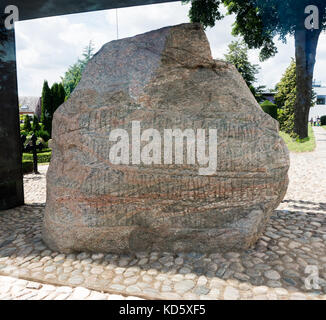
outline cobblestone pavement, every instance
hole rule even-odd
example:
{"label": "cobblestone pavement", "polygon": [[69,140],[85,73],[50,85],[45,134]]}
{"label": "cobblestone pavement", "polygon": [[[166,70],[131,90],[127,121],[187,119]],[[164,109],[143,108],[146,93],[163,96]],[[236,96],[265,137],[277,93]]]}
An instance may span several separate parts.
{"label": "cobblestone pavement", "polygon": [[[318,147],[315,152],[299,154],[291,153],[290,184],[285,199],[274,212],[263,236],[252,249],[240,253],[234,252],[209,254],[191,253],[176,254],[151,252],[126,255],[81,253],[66,255],[51,251],[43,244],[40,233],[45,201],[45,178],[46,166],[40,166],[40,175],[26,175],[24,179],[27,205],[0,213],[0,275],[47,283],[40,288],[28,289],[28,281],[16,280],[25,293],[18,296],[14,278],[0,277],[0,299],[9,298],[42,299],[39,292],[48,285],[54,290],[45,297],[49,299],[64,297],[64,290],[71,291],[68,298],[76,291],[81,292],[89,292],[88,297],[97,296],[89,290],[108,292],[114,297],[131,296],[152,299],[320,299],[326,299],[326,178],[326,131],[321,128],[314,128]],[[305,286],[305,279],[315,286],[311,290]],[[60,285],[67,289],[57,288],[53,285]],[[7,281],[12,284],[1,285]]]}
{"label": "cobblestone pavement", "polygon": [[133,296],[125,297],[121,295],[111,294],[95,291],[82,287],[56,286],[30,281],[4,276],[0,276],[0,300],[130,300],[141,299]]}

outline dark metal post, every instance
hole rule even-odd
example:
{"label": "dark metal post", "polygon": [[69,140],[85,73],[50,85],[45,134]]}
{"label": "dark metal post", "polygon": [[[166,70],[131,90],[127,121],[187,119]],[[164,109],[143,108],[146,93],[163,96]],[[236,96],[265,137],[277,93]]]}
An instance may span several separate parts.
{"label": "dark metal post", "polygon": [[32,144],[33,159],[33,163],[34,173],[37,174],[38,174],[38,169],[37,165],[38,161],[37,156],[37,149],[36,144],[37,138],[35,134],[33,134],[31,138]]}
{"label": "dark metal post", "polygon": [[18,98],[16,68],[15,38],[14,29],[6,30],[4,26],[4,15],[0,13],[0,151],[0,210],[7,209],[24,204],[23,182],[22,163],[22,149],[20,137]]}

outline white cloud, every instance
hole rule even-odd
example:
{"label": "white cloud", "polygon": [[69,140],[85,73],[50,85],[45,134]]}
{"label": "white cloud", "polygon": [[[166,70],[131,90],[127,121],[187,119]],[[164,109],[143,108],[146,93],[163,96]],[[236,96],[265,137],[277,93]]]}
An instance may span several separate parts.
{"label": "white cloud", "polygon": [[[97,51],[103,44],[116,39],[116,10],[105,10],[101,11],[17,22],[16,27],[16,37],[19,95],[40,95],[44,79],[48,80],[50,84],[60,80],[67,68],[77,60],[81,55],[84,47],[92,40]],[[120,38],[128,37],[145,32],[167,26],[188,22],[188,15],[189,5],[183,5],[179,2],[118,9],[119,33]],[[290,37],[287,45],[277,41],[279,53],[273,58],[261,64],[258,59],[258,50],[250,50],[250,60],[254,63],[258,63],[261,67],[261,71],[258,77],[258,84],[265,84],[269,88],[273,87],[279,80],[290,62],[290,58],[294,56],[294,41]],[[234,16],[227,16],[222,20],[217,22],[215,27],[206,30],[214,58],[223,58],[229,43],[234,39],[231,35],[232,25],[234,21]],[[321,80],[326,84],[326,75],[323,71],[326,67],[326,38],[324,33],[319,41],[315,78]]]}

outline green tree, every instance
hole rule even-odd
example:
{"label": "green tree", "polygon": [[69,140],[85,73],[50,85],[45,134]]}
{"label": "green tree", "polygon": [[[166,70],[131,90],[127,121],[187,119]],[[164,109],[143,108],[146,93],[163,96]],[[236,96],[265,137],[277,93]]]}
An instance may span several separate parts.
{"label": "green tree", "polygon": [[42,94],[42,109],[41,122],[42,120],[44,130],[48,132],[51,137],[52,130],[52,125],[53,117],[54,113],[57,109],[65,100],[65,91],[62,83],[54,83],[50,89],[47,81],[44,81],[43,89]]}
{"label": "green tree", "polygon": [[81,78],[81,75],[82,71],[80,66],[79,63],[75,63],[74,65],[70,66],[68,70],[65,74],[65,75],[62,79],[63,85],[64,83],[64,87],[66,94],[66,99],[68,99],[70,95],[78,84]]}
{"label": "green tree", "polygon": [[28,133],[32,130],[31,123],[30,124],[31,120],[29,116],[29,115],[26,114],[24,117],[24,121],[23,130],[27,132]]}
{"label": "green tree", "polygon": [[260,102],[262,98],[261,95],[262,91],[265,87],[263,86],[255,87],[254,84],[257,81],[256,76],[259,72],[260,67],[258,65],[250,63],[248,56],[248,47],[244,41],[238,41],[233,41],[229,44],[228,49],[228,53],[224,55],[226,61],[232,63],[237,69],[244,79],[253,94],[258,102]]}
{"label": "green tree", "polygon": [[59,106],[64,103],[66,95],[66,93],[64,87],[62,83],[59,83],[58,88],[58,98]]}
{"label": "green tree", "polygon": [[296,94],[297,90],[296,83],[296,64],[294,59],[292,59],[290,66],[287,68],[280,81],[276,86],[276,90],[275,101],[278,107],[278,120],[280,124],[280,130],[285,132],[291,135],[291,136],[295,136],[294,131],[294,107],[296,99]]}
{"label": "green tree", "polygon": [[57,109],[65,100],[65,93],[63,85],[60,83],[54,83],[51,88],[52,99],[52,103],[53,103],[51,112],[52,118],[54,113]]}
{"label": "green tree", "polygon": [[248,87],[252,85],[256,82],[256,76],[259,72],[259,66],[255,64],[250,63],[248,56],[248,46],[242,41],[232,41],[228,48],[228,53],[224,55],[227,62],[232,63],[237,69],[247,83]]}
{"label": "green tree", "polygon": [[45,131],[47,131],[51,136],[52,124],[52,111],[53,107],[52,94],[51,89],[50,89],[47,81],[45,80],[43,85],[42,96],[42,106],[41,121],[43,125]]}
{"label": "green tree", "polygon": [[[287,34],[295,37],[297,93],[294,108],[294,132],[301,138],[306,138],[308,135],[308,120],[312,90],[313,75],[315,64],[317,45],[321,31],[326,29],[326,21],[325,0],[237,0],[193,0],[189,15],[192,22],[200,22],[206,27],[215,25],[215,21],[222,18],[219,8],[222,3],[228,8],[228,14],[236,14],[236,21],[233,27],[233,35],[241,35],[250,49],[255,48],[261,48],[260,56],[262,60],[269,58],[277,53],[277,49],[274,42],[274,37],[278,36],[285,42]],[[182,0],[189,3],[192,0]]]}
{"label": "green tree", "polygon": [[[280,124],[280,129],[285,132],[289,134],[293,137],[296,137],[297,135],[294,128],[295,124],[295,106],[297,95],[296,64],[296,60],[292,59],[290,64],[283,75],[280,81],[276,86],[275,101],[278,107],[278,120]],[[316,96],[313,90],[310,97],[309,106],[313,106],[315,103]]]}
{"label": "green tree", "polygon": [[[59,91],[59,87],[58,83],[54,83],[51,88],[52,101],[51,116],[51,124],[52,122],[54,113],[61,103],[60,100]],[[52,133],[52,128],[51,130]],[[50,126],[52,127],[52,125]]]}
{"label": "green tree", "polygon": [[82,67],[82,69],[84,69],[89,61],[94,55],[94,51],[95,49],[93,44],[91,40],[88,45],[84,48],[82,55],[82,59],[79,60],[80,63]]}
{"label": "green tree", "polygon": [[68,99],[70,95],[76,87],[78,84],[81,78],[82,74],[87,64],[94,54],[94,47],[92,41],[90,41],[89,46],[85,47],[83,51],[82,58],[79,58],[77,62],[69,67],[68,71],[67,71],[62,79],[62,81],[66,95],[66,99]]}
{"label": "green tree", "polygon": [[35,114],[33,118],[32,128],[33,132],[36,132],[40,130],[40,126],[38,118]]}

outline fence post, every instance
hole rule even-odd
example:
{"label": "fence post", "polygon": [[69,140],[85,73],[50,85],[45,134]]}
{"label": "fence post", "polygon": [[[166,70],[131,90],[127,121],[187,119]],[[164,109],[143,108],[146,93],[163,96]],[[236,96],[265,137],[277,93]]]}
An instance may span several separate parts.
{"label": "fence post", "polygon": [[37,165],[38,161],[37,156],[37,151],[36,144],[37,138],[35,134],[33,132],[32,138],[31,136],[32,143],[33,159],[33,163],[34,173],[37,174],[38,174],[38,169]]}

